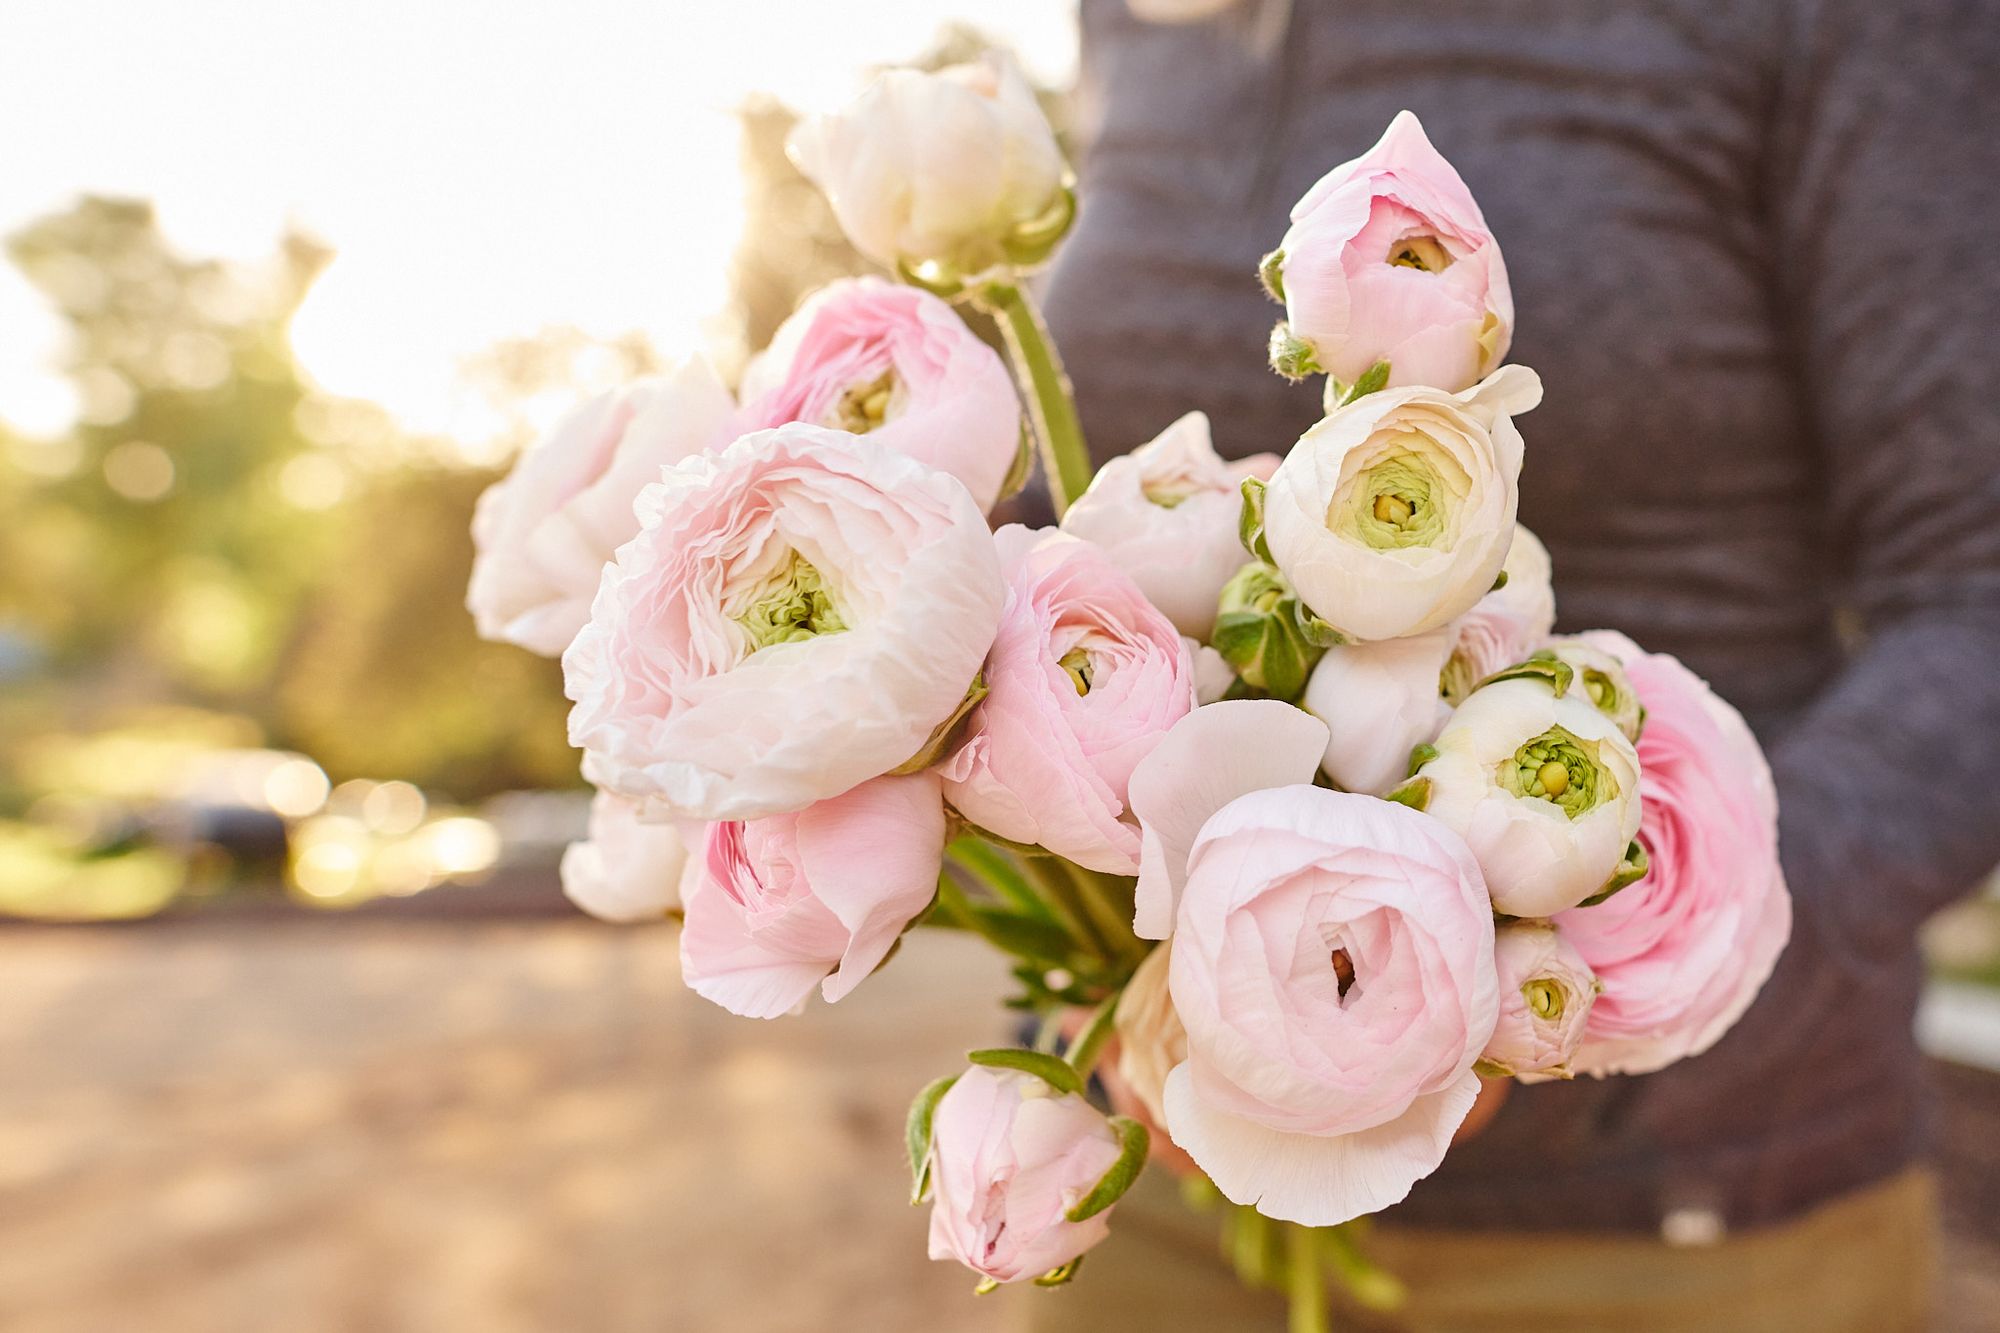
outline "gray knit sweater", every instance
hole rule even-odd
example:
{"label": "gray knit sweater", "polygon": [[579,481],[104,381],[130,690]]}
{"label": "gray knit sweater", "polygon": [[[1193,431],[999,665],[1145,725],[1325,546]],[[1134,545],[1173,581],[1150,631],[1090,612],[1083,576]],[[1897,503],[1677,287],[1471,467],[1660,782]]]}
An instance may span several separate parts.
{"label": "gray knit sweater", "polygon": [[2000,859],[2000,77],[2000,4],[1885,0],[1293,0],[1245,0],[1218,20],[1177,27],[1141,24],[1119,0],[1085,0],[1083,212],[1049,288],[1049,318],[1074,374],[1086,431],[1100,457],[1130,449],[1190,407],[1207,411],[1224,453],[1284,450],[1317,415],[1313,386],[1287,386],[1263,368],[1262,341],[1279,312],[1257,288],[1255,262],[1283,233],[1288,207],[1321,172],[1367,148],[1399,108],[1411,107],[1471,186],[1506,254],[1519,316],[1512,356],[1546,380],[1545,404],[1520,421],[1527,443],[1520,515],[1553,552],[1562,628],[1615,627],[1683,659],[1746,712],[1770,751],[1782,803],[1782,853],[1798,911],[1793,942],[1752,1013],[1711,1052],[1653,1076],[1518,1088],[1492,1129],[1454,1154],[1394,1215],[1418,1224],[1653,1229],[1676,1207],[1713,1208],[1738,1227],[1781,1218],[1891,1172],[1920,1150],[1923,1095],[1910,1025],[1919,983],[1915,928]]}

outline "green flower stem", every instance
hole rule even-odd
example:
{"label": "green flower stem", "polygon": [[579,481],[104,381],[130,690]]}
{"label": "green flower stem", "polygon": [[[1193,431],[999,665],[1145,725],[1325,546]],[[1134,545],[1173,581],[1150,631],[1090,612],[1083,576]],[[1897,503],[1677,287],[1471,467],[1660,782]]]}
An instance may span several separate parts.
{"label": "green flower stem", "polygon": [[1117,958],[1112,946],[1094,925],[1086,891],[1069,875],[1067,864],[1054,856],[1023,856],[1020,868],[1063,925],[1086,951],[1108,961]]}
{"label": "green flower stem", "polygon": [[1288,1327],[1289,1333],[1330,1333],[1329,1302],[1323,1275],[1317,1229],[1292,1224],[1285,1226],[1287,1249],[1286,1283],[1290,1306]]}
{"label": "green flower stem", "polygon": [[1124,992],[1122,986],[1095,1009],[1070,1046],[1067,1057],[1070,1064],[1077,1070],[1079,1077],[1087,1082],[1099,1058],[1115,1031],[1114,1023],[1116,1010]]}
{"label": "green flower stem", "polygon": [[976,302],[995,319],[1003,335],[1017,378],[1022,386],[1041,454],[1046,483],[1058,518],[1087,487],[1094,473],[1074,404],[1070,382],[1033,299],[1012,283],[993,283],[978,290]]}

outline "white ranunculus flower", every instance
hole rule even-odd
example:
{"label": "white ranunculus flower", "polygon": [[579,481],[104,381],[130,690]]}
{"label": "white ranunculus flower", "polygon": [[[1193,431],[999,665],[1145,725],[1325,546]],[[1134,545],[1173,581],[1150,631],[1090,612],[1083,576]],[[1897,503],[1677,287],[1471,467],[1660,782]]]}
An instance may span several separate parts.
{"label": "white ranunculus flower", "polygon": [[583,911],[610,922],[631,923],[659,919],[680,907],[680,884],[689,853],[679,828],[672,823],[641,823],[639,805],[610,791],[598,791],[592,801],[587,840],[569,845],[561,859],[560,876],[565,895]]}
{"label": "white ranunculus flower", "polygon": [[1456,639],[1455,625],[1411,637],[1332,647],[1315,667],[1302,700],[1304,707],[1327,724],[1330,737],[1320,769],[1344,790],[1383,795],[1408,778],[1412,749],[1433,739],[1451,716],[1451,707],[1441,695],[1440,680]]}
{"label": "white ranunculus flower", "polygon": [[1488,676],[1524,659],[1549,637],[1555,622],[1555,602],[1551,583],[1552,567],[1546,548],[1530,530],[1518,524],[1503,567],[1506,583],[1485,595],[1456,623],[1456,638],[1440,684],[1448,700],[1455,705]]}
{"label": "white ranunculus flower", "polygon": [[1183,633],[1205,642],[1214,626],[1221,588],[1248,560],[1239,533],[1242,482],[1249,477],[1267,479],[1279,463],[1275,455],[1265,454],[1227,463],[1214,450],[1206,414],[1190,411],[1148,443],[1106,463],[1060,521],[1063,530],[1097,545]]}
{"label": "white ranunculus flower", "polygon": [[966,277],[1023,257],[1018,249],[1051,246],[1068,223],[1067,166],[1032,90],[1011,63],[992,53],[978,61],[933,72],[901,68],[884,72],[848,108],[802,122],[794,131],[788,148],[799,169],[825,192],[849,240],[862,252],[885,265],[935,263]]}
{"label": "white ranunculus flower", "polygon": [[1583,1039],[1589,1013],[1600,988],[1588,964],[1552,923],[1541,921],[1515,921],[1496,928],[1495,959],[1500,991],[1499,1017],[1494,1034],[1481,1055],[1491,1074],[1569,1077],[1571,1061]]}
{"label": "white ranunculus flower", "polygon": [[1469,610],[1492,589],[1513,543],[1523,440],[1510,418],[1540,402],[1541,381],[1526,367],[1507,366],[1458,395],[1418,386],[1374,392],[1328,415],[1303,436],[1274,474],[1266,490],[1263,532],[1275,562],[1307,607],[1352,641],[1399,638],[1440,627]]}
{"label": "white ranunculus flower", "polygon": [[1427,811],[1464,837],[1480,864],[1496,911],[1518,917],[1544,917],[1568,909],[1603,891],[1623,862],[1640,822],[1639,762],[1630,741],[1584,697],[1574,692],[1558,697],[1545,679],[1503,679],[1476,690],[1457,710],[1434,743],[1438,753],[1419,772],[1431,781]]}
{"label": "white ranunculus flower", "polygon": [[639,494],[640,530],[605,570],[590,619],[563,657],[572,744],[584,750],[585,777],[643,803],[646,818],[745,820],[801,809],[910,762],[960,706],[994,639],[1006,593],[995,543],[982,514],[963,484],[906,456],[840,431],[798,423],[741,437],[720,454],[688,459]]}
{"label": "white ranunculus flower", "polygon": [[550,656],[559,656],[587,619],[602,569],[619,546],[639,529],[632,503],[642,487],[659,478],[662,468],[726,443],[735,404],[708,362],[694,357],[667,374],[593,397],[564,416],[518,463],[512,472],[481,495],[472,527],[476,553],[466,600],[481,636]]}
{"label": "white ranunculus flower", "polygon": [[1571,692],[1588,700],[1609,718],[1627,738],[1636,744],[1644,722],[1645,711],[1619,657],[1586,638],[1575,636],[1562,636],[1546,640],[1544,647],[1574,671]]}

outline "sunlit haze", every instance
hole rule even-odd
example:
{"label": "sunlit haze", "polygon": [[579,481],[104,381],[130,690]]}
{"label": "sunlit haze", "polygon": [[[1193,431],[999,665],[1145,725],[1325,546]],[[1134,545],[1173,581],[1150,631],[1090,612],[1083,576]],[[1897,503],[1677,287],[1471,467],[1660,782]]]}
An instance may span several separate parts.
{"label": "sunlit haze", "polygon": [[[170,240],[190,255],[251,258],[268,252],[288,223],[305,229],[337,252],[296,320],[296,347],[309,374],[328,391],[382,402],[410,429],[473,438],[483,429],[456,377],[462,359],[501,339],[568,324],[601,338],[639,330],[668,354],[695,344],[725,295],[725,264],[741,218],[733,109],[747,94],[765,89],[810,109],[851,94],[864,65],[914,56],[945,22],[961,18],[1012,44],[1038,78],[1066,81],[1075,62],[1074,0],[702,0],[602,0],[500,5],[469,0],[354,0],[335,6],[264,0],[182,0],[170,5],[68,0],[0,10],[0,234],[89,192],[151,199]],[[62,326],[17,271],[0,265],[0,418],[31,434],[62,431],[77,407],[56,369]]]}

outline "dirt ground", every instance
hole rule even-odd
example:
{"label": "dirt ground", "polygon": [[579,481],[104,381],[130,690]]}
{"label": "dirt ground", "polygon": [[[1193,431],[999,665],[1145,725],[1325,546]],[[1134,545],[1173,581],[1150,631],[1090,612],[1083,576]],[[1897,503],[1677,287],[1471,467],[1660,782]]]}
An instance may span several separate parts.
{"label": "dirt ground", "polygon": [[[0,1328],[12,1333],[418,1333],[820,1332],[831,1328],[998,1333],[1016,1302],[1061,1294],[1011,1290],[975,1302],[963,1271],[924,1258],[924,1215],[903,1202],[899,1120],[911,1090],[996,1033],[997,963],[964,941],[927,938],[843,1005],[774,1024],[732,1019],[679,988],[670,930],[616,930],[578,919],[421,921],[230,917],[128,928],[0,929],[0,1087]],[[1956,1138],[1954,1224],[1983,1228],[2000,1187],[2000,1080],[1970,1075],[1947,1127]],[[1973,1331],[2000,1305],[2000,1249],[1969,1233],[1953,1240],[1945,1327]]]}

